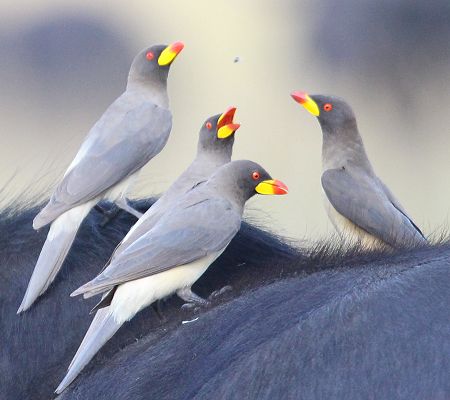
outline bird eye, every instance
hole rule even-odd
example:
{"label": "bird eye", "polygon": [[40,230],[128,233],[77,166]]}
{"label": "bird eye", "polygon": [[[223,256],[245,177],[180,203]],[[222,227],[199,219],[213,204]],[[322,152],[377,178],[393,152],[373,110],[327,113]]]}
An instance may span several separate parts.
{"label": "bird eye", "polygon": [[154,53],[150,51],[146,53],[146,59],[150,61],[153,60],[154,56]]}
{"label": "bird eye", "polygon": [[332,104],[330,103],[325,103],[323,107],[324,111],[328,112],[332,110],[333,108]]}
{"label": "bird eye", "polygon": [[258,180],[260,177],[260,175],[258,171],[254,171],[252,174],[253,181],[254,180]]}
{"label": "bird eye", "polygon": [[208,122],[205,124],[207,129],[209,130],[213,127],[212,126],[211,122]]}

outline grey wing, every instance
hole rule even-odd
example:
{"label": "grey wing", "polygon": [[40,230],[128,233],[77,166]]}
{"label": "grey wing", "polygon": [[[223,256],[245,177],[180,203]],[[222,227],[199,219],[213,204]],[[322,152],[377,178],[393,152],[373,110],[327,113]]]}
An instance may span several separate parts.
{"label": "grey wing", "polygon": [[139,220],[135,223],[127,234],[117,246],[112,256],[111,260],[113,260],[127,248],[131,244],[152,229],[159,220],[163,214],[165,210],[159,207],[159,200],[153,204]]}
{"label": "grey wing", "polygon": [[113,261],[100,275],[77,290],[72,295],[84,293],[88,297],[108,290],[118,284],[156,274],[181,265],[189,263],[216,252],[222,251],[229,243],[238,231],[241,223],[241,215],[227,200],[216,198],[181,203],[180,207],[172,208],[170,212],[160,219],[153,229],[134,242],[119,255]]}
{"label": "grey wing", "polygon": [[367,232],[393,246],[418,244],[426,241],[407,216],[394,206],[382,189],[373,178],[365,175],[354,176],[344,169],[332,169],[324,172],[322,176],[322,185],[329,200],[335,209],[342,215]]}
{"label": "grey wing", "polygon": [[394,206],[396,208],[407,218],[408,218],[411,223],[416,229],[424,239],[425,239],[424,235],[420,229],[409,216],[406,211],[388,187],[378,178],[377,178],[379,183],[383,189],[384,192],[388,198]]}
{"label": "grey wing", "polygon": [[113,255],[112,260],[116,257],[128,247],[132,243],[138,239],[152,228],[167,211],[189,191],[194,187],[205,181],[204,173],[200,174],[192,170],[195,165],[191,165],[187,170],[183,172],[180,176],[166,191],[146,212],[133,226],[116,248]]}
{"label": "grey wing", "polygon": [[[76,163],[72,163],[61,182],[57,187],[51,199],[50,204],[54,204],[57,208],[70,208],[94,198],[140,169],[152,158],[161,151],[167,141],[171,128],[172,120],[170,111],[160,108],[150,102],[146,102],[126,113],[120,121],[113,127],[108,127],[109,132],[102,132],[91,141],[90,145],[82,148],[76,158]],[[93,138],[91,134],[89,139]]]}

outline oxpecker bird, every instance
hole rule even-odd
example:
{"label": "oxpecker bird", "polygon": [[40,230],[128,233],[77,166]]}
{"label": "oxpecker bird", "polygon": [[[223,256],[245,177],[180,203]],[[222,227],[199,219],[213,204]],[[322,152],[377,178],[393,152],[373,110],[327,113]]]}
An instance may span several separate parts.
{"label": "oxpecker bird", "polygon": [[59,271],[76,235],[78,228],[91,209],[100,199],[109,199],[115,202],[118,206],[139,218],[142,214],[128,205],[125,195],[128,188],[142,167],[163,149],[168,139],[172,125],[172,116],[170,111],[167,90],[167,81],[170,65],[184,47],[180,41],[167,46],[158,45],[145,49],[136,56],[132,63],[125,92],[113,102],[92,128],[47,204],[34,219],[33,224],[35,230],[51,223],[50,229],[18,312],[26,311],[40,295],[44,293]]}
{"label": "oxpecker bird", "polygon": [[236,110],[236,107],[230,107],[224,113],[213,116],[207,119],[202,126],[200,130],[196,157],[188,167],[172,184],[165,192],[147,211],[135,224],[130,230],[114,252],[112,259],[122,252],[131,243],[150,230],[164,213],[184,194],[195,186],[202,182],[207,180],[217,168],[231,161],[234,139],[234,134],[240,126],[233,121]]}
{"label": "oxpecker bird", "polygon": [[406,247],[425,244],[426,240],[423,234],[385,184],[377,177],[367,156],[357,125],[355,114],[349,105],[342,99],[337,97],[320,95],[309,95],[305,92],[295,91],[291,95],[295,101],[299,103],[313,115],[317,117],[321,127],[323,136],[322,157],[322,167],[323,171],[321,181],[324,192],[324,202],[327,213],[334,226],[339,233],[359,242],[365,247],[369,248],[380,247]]}
{"label": "oxpecker bird", "polygon": [[129,321],[138,312],[159,299],[175,293],[187,302],[205,304],[206,301],[191,291],[191,287],[207,269],[212,262],[223,252],[240,228],[245,202],[255,194],[279,195],[287,193],[287,188],[282,182],[275,180],[258,164],[245,160],[229,162],[221,167],[204,183],[196,186],[179,199],[174,206],[161,217],[152,229],[135,241],[116,257],[111,262],[98,276],[72,293],[72,296],[83,294],[85,298],[104,293],[103,299],[97,307],[97,312],[63,380],[56,390],[58,394],[69,385],[103,345],[109,340],[125,321]]}

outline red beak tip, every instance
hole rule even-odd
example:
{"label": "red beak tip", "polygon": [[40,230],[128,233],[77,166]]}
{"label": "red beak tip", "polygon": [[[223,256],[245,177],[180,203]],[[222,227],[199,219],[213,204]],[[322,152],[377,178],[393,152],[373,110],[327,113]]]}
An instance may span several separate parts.
{"label": "red beak tip", "polygon": [[283,195],[288,194],[288,188],[283,182],[276,180],[276,194]]}
{"label": "red beak tip", "polygon": [[225,115],[227,115],[232,120],[234,117],[235,111],[236,113],[237,108],[233,106],[231,106],[225,111]]}
{"label": "red beak tip", "polygon": [[173,51],[176,51],[174,52],[179,53],[184,47],[184,43],[180,41],[173,43],[171,47],[172,47]]}
{"label": "red beak tip", "polygon": [[304,92],[299,91],[295,91],[291,93],[291,97],[297,102],[301,104],[303,104],[307,99],[307,94]]}

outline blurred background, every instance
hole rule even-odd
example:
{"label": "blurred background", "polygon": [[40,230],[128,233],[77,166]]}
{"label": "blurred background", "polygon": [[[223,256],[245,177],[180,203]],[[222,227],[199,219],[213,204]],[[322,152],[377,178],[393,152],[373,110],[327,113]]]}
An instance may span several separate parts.
{"label": "blurred background", "polygon": [[241,123],[234,149],[234,159],[247,158],[259,162],[276,178],[283,180],[290,188],[289,196],[271,197],[255,196],[248,205],[248,215],[289,237],[316,239],[334,231],[322,206],[320,178],[321,172],[321,132],[317,121],[288,96],[292,90],[305,90],[311,93],[335,94],[345,98],[354,108],[367,151],[377,173],[393,191],[426,235],[450,226],[450,4],[449,0],[330,0],[276,1],[208,0],[122,1],[34,0],[27,3],[0,0],[0,51],[0,188],[4,188],[3,203],[18,193],[48,195],[53,183],[62,176],[86,134],[107,107],[124,89],[129,66],[135,54],[151,44],[185,41],[185,48],[172,66],[169,81],[169,93],[174,120],[171,136],[165,149],[144,168],[130,198],[161,193],[190,162],[195,154],[198,130],[206,118],[234,104],[238,109],[235,120]]}

